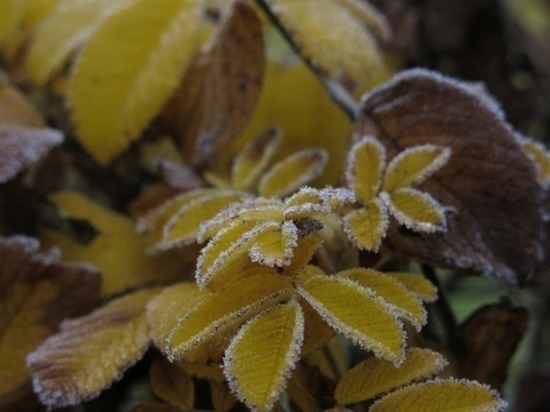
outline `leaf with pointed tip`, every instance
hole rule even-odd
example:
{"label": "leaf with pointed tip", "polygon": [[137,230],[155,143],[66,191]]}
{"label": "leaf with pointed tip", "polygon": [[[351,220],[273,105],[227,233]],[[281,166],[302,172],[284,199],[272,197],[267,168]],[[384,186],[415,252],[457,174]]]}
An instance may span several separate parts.
{"label": "leaf with pointed tip", "polygon": [[541,224],[538,183],[536,179],[536,171],[527,155],[523,151],[514,132],[498,112],[475,92],[468,83],[463,83],[423,69],[413,69],[395,76],[393,80],[362,98],[354,138],[359,139],[366,135],[373,135],[385,146],[390,158],[405,149],[423,144],[434,144],[450,148],[453,154],[443,169],[423,183],[421,188],[435,197],[442,204],[457,211],[447,218],[447,232],[413,236],[399,231],[397,226],[391,225],[388,237],[389,244],[403,254],[437,265],[490,274],[514,284],[522,282],[530,277],[537,261]]}
{"label": "leaf with pointed tip", "polygon": [[445,230],[446,224],[445,214],[442,207],[431,195],[412,188],[400,188],[389,193],[385,192],[381,193],[382,200],[386,203],[390,213],[394,216],[399,223],[412,230],[420,232],[426,232],[430,233]]}
{"label": "leaf with pointed tip", "polygon": [[538,179],[542,182],[547,184],[550,180],[550,152],[541,143],[531,139],[525,138],[522,141],[522,146],[525,151],[535,164],[537,169],[538,175]]}
{"label": "leaf with pointed tip", "polygon": [[414,384],[391,393],[382,398],[373,404],[369,412],[393,411],[398,410],[432,412],[449,412],[462,410],[466,411],[495,412],[504,410],[507,404],[499,395],[488,387],[475,381],[461,380],[446,380],[437,379],[423,383]]}
{"label": "leaf with pointed tip", "polygon": [[50,335],[56,332],[59,324],[63,319],[83,315],[99,303],[100,275],[88,266],[62,264],[58,262],[58,252],[39,253],[40,245],[36,239],[24,236],[14,236],[6,238],[0,237],[0,328],[0,410],[11,411],[33,410],[38,402],[33,394],[28,371],[25,364],[25,356]]}
{"label": "leaf with pointed tip", "polygon": [[208,193],[203,196],[192,199],[180,208],[165,224],[163,234],[162,248],[169,248],[177,246],[189,244],[195,241],[201,223],[216,216],[219,212],[233,204],[242,200],[244,194],[231,190],[216,190]]}
{"label": "leaf with pointed tip", "polygon": [[221,339],[225,343],[225,339],[229,337],[226,332],[232,331],[246,321],[266,308],[289,298],[293,290],[291,279],[282,276],[265,274],[248,278],[240,282],[232,284],[219,292],[211,294],[183,317],[173,329],[167,341],[167,351],[171,358],[186,358],[186,353],[210,341]]}
{"label": "leaf with pointed tip", "polygon": [[231,172],[232,186],[240,190],[250,190],[260,177],[261,174],[265,169],[275,153],[282,138],[280,130],[276,128],[269,128],[257,136],[245,146],[245,148],[235,157]]}
{"label": "leaf with pointed tip", "polygon": [[300,306],[295,302],[277,306],[255,317],[242,327],[238,334],[234,337],[226,351],[224,358],[224,372],[233,391],[241,401],[251,408],[266,411],[271,409],[285,385],[295,364],[298,360],[303,338],[303,329],[304,323],[303,316]]}
{"label": "leaf with pointed tip", "polygon": [[381,357],[397,364],[402,361],[404,353],[405,337],[401,322],[397,318],[397,314],[394,308],[378,297],[370,290],[348,279],[323,276],[314,276],[301,284],[298,291],[306,300],[324,319],[328,324],[360,346],[365,349],[372,350],[377,357]]}
{"label": "leaf with pointed tip", "polygon": [[409,273],[399,272],[388,272],[385,274],[391,276],[396,279],[401,283],[409,290],[417,296],[424,302],[434,302],[437,298],[438,289],[428,280],[421,275]]}
{"label": "leaf with pointed tip", "polygon": [[387,209],[384,203],[377,198],[375,198],[362,208],[353,210],[344,216],[344,230],[349,239],[358,249],[376,252],[379,248],[386,233],[389,223]]}
{"label": "leaf with pointed tip", "polygon": [[363,286],[372,290],[385,301],[394,307],[400,317],[407,320],[419,331],[427,320],[427,314],[419,298],[411,292],[397,280],[383,273],[371,269],[361,268],[356,268],[339,272],[337,276],[353,280]]}
{"label": "leaf with pointed tip", "polygon": [[321,239],[314,235],[309,235],[299,239],[295,248],[290,264],[283,268],[283,272],[285,275],[293,277],[298,275],[311,261],[315,253],[321,245]]}
{"label": "leaf with pointed tip", "polygon": [[184,267],[180,261],[174,256],[148,256],[145,252],[145,243],[143,238],[135,231],[133,222],[128,217],[106,208],[96,203],[82,194],[68,191],[55,194],[51,199],[61,210],[68,217],[87,220],[98,233],[88,244],[82,244],[63,234],[51,231],[44,231],[41,237],[45,245],[52,247],[57,246],[63,251],[63,260],[69,262],[84,262],[91,263],[102,271],[102,296],[110,296],[125,291],[153,283],[163,283],[176,279]]}
{"label": "leaf with pointed tip", "polygon": [[325,167],[328,160],[328,154],[324,150],[314,149],[305,149],[289,156],[278,163],[265,173],[260,181],[258,189],[261,196],[285,196],[290,194],[296,190],[301,186],[310,182],[321,175]]}
{"label": "leaf with pointed tip", "polygon": [[39,86],[43,86],[56,72],[60,71],[72,53],[87,42],[97,29],[108,17],[129,6],[133,0],[114,1],[108,0],[85,0],[83,1],[65,1],[54,9],[52,13],[38,26],[31,40],[29,49],[26,56],[25,66],[30,79],[34,83]]}
{"label": "leaf with pointed tip", "polygon": [[386,159],[386,152],[383,146],[374,138],[370,136],[365,136],[352,146],[348,155],[346,172],[345,174],[348,185],[353,192],[358,201],[367,204],[378,194],[382,183],[382,175],[385,167]]}
{"label": "leaf with pointed tip", "polygon": [[150,335],[155,346],[165,353],[166,349],[166,340],[172,330],[177,324],[180,318],[190,311],[193,307],[210,295],[208,292],[200,290],[194,282],[184,282],[168,287],[164,289],[148,303],[146,313],[150,331]]}
{"label": "leaf with pointed tip", "polygon": [[149,373],[151,388],[155,395],[169,404],[183,411],[192,411],[194,406],[195,388],[192,377],[186,373],[180,368],[176,364],[168,362],[165,358],[158,358],[154,360]]}
{"label": "leaf with pointed tip", "polygon": [[[371,33],[366,29],[363,22],[351,11],[339,2],[331,0],[264,0],[270,10],[282,24],[304,57],[309,62],[323,75],[340,82],[350,90],[354,90],[359,86],[364,86],[365,81],[372,78],[382,67],[381,57],[375,40]],[[338,27],[337,35],[326,27]]]}
{"label": "leaf with pointed tip", "polygon": [[160,289],[154,288],[139,291],[114,300],[86,316],[61,323],[61,331],[47,340],[26,358],[32,378],[34,388],[42,403],[50,407],[59,407],[77,404],[95,397],[114,382],[120,380],[124,371],[140,359],[150,345],[150,341],[145,311],[148,301],[158,293]]}
{"label": "leaf with pointed tip", "polygon": [[429,177],[446,164],[451,155],[451,150],[449,149],[430,144],[411,147],[406,149],[401,152],[389,162],[383,179],[382,190],[389,191],[422,183]]}
{"label": "leaf with pointed tip", "polygon": [[200,21],[198,0],[166,0],[160,3],[153,0],[138,0],[107,18],[94,33],[77,60],[69,87],[69,104],[80,142],[100,163],[107,163],[126,149],[131,142],[137,139],[144,128],[158,113],[167,99],[176,87],[184,69],[190,61],[197,46],[194,40]]}
{"label": "leaf with pointed tip", "polygon": [[426,379],[442,370],[448,363],[440,354],[429,349],[413,348],[408,350],[404,362],[398,368],[388,361],[372,357],[360,363],[345,373],[337,384],[335,391],[335,398],[339,404],[350,404],[364,401],[378,396],[417,380]]}
{"label": "leaf with pointed tip", "polygon": [[205,47],[205,51],[196,59],[185,75],[174,98],[167,108],[166,118],[174,132],[181,142],[188,159],[197,164],[209,164],[216,168],[218,156],[245,127],[260,95],[265,63],[264,46],[261,21],[254,10],[245,0],[228,2],[220,17],[218,28]]}

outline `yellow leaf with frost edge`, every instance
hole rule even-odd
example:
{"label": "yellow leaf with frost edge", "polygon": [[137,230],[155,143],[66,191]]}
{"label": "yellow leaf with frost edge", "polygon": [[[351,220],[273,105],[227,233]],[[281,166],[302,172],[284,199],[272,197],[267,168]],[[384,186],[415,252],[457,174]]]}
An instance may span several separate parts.
{"label": "yellow leaf with frost edge", "polygon": [[142,131],[158,112],[177,85],[196,48],[195,36],[200,23],[199,4],[198,0],[136,0],[131,6],[109,17],[94,34],[85,47],[77,62],[69,87],[69,104],[79,139],[85,148],[101,163],[107,163],[124,151],[131,142],[137,139]]}
{"label": "yellow leaf with frost edge", "polygon": [[389,223],[386,206],[383,202],[376,198],[360,209],[353,210],[344,216],[344,230],[353,245],[359,249],[377,252],[386,234]]}
{"label": "yellow leaf with frost edge", "polygon": [[432,283],[421,275],[399,272],[387,272],[386,274],[398,280],[408,289],[420,298],[423,302],[434,302],[437,298],[437,294],[438,290]]}
{"label": "yellow leaf with frost edge", "polygon": [[386,360],[374,358],[370,358],[360,363],[347,371],[338,383],[335,390],[335,398],[339,404],[350,404],[364,401],[370,399],[394,389],[423,378],[427,378],[439,372],[447,365],[447,361],[440,354],[428,349],[413,348],[407,351],[405,360],[398,368]]}
{"label": "yellow leaf with frost edge", "polygon": [[432,196],[427,193],[411,188],[400,188],[390,193],[382,192],[380,197],[386,204],[389,210],[399,223],[412,230],[431,233],[446,230],[446,220],[443,208]]}
{"label": "yellow leaf with frost edge", "polygon": [[248,407],[262,411],[271,410],[298,359],[303,339],[304,320],[300,306],[295,302],[275,307],[259,315],[243,326],[239,332],[233,339],[224,356],[224,372],[233,391]]}
{"label": "yellow leaf with frost edge", "polygon": [[324,319],[328,324],[358,345],[365,349],[373,351],[375,355],[399,364],[403,359],[404,354],[405,338],[402,323],[398,320],[396,310],[380,298],[376,296],[374,292],[348,279],[323,276],[314,276],[304,282],[298,289],[300,294]]}
{"label": "yellow leaf with frost edge", "polygon": [[381,186],[386,160],[386,153],[385,149],[378,140],[370,136],[366,136],[352,146],[347,158],[347,166],[345,175],[348,185],[360,202],[366,204],[377,196]]}
{"label": "yellow leaf with frost edge", "polygon": [[64,214],[72,218],[87,220],[99,233],[89,244],[81,244],[63,234],[51,231],[44,231],[41,238],[45,247],[51,247],[58,246],[62,251],[63,260],[67,262],[84,262],[91,263],[102,271],[102,295],[107,296],[152,283],[161,283],[170,281],[180,276],[185,269],[176,257],[166,255],[155,257],[148,256],[145,252],[146,245],[144,239],[135,231],[133,222],[127,217],[106,208],[94,202],[80,193],[74,192],[61,192],[50,198]]}
{"label": "yellow leaf with frost edge", "polygon": [[73,405],[98,396],[101,391],[122,378],[122,373],[140,359],[150,345],[150,338],[145,313],[145,308],[149,300],[158,293],[159,289],[154,288],[139,291],[114,300],[87,316],[63,322],[59,333],[50,337],[26,358],[32,378],[34,388],[42,403],[50,407],[59,407]]}
{"label": "yellow leaf with frost edge", "polygon": [[460,411],[469,412],[495,412],[504,410],[507,404],[498,394],[487,386],[477,382],[463,379],[459,380],[444,380],[437,379],[423,383],[414,384],[391,393],[382,398],[372,405],[368,412],[402,411],[413,412],[456,412]]}

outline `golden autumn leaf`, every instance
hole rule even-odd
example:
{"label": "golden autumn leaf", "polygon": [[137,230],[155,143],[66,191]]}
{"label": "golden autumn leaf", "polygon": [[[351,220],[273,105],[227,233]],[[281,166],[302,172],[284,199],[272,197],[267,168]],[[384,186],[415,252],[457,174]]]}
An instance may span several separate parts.
{"label": "golden autumn leaf", "polygon": [[196,48],[195,36],[200,23],[199,4],[197,0],[167,0],[160,3],[153,0],[137,0],[105,20],[86,44],[76,63],[69,87],[69,104],[79,139],[85,148],[100,162],[107,163],[126,149],[130,143],[138,138],[140,133],[160,110],[180,79]]}
{"label": "golden autumn leaf", "polygon": [[209,164],[216,167],[215,159],[219,152],[230,144],[232,139],[244,129],[260,95],[265,63],[263,38],[260,21],[253,8],[248,5],[246,1],[236,0],[226,4],[218,27],[202,53],[189,68],[179,88],[167,109],[167,120],[184,148],[187,159],[196,164]]}
{"label": "golden autumn leaf", "polygon": [[344,229],[351,242],[359,248],[375,252],[378,250],[386,233],[389,223],[386,203],[378,199],[374,199],[364,207],[350,212],[344,216]]}
{"label": "golden autumn leaf", "polygon": [[337,384],[335,391],[335,399],[342,405],[355,403],[370,399],[420,379],[426,379],[439,372],[447,365],[447,361],[440,354],[428,349],[412,348],[407,351],[405,361],[398,367],[385,360],[372,357],[360,363],[347,371]]}
{"label": "golden autumn leaf", "polygon": [[17,0],[5,0],[2,4],[2,12],[0,15],[0,44],[15,30],[17,26],[23,18],[24,8],[24,2]]}
{"label": "golden autumn leaf", "polygon": [[383,146],[374,137],[366,136],[361,139],[358,143],[352,146],[348,154],[345,176],[349,187],[354,192],[357,199],[363,203],[367,203],[375,198],[381,187],[384,170],[386,163],[386,152]]}
{"label": "golden autumn leaf", "polygon": [[266,412],[271,409],[285,385],[298,358],[303,340],[303,329],[304,321],[300,306],[296,302],[282,305],[276,306],[257,316],[244,325],[232,340],[225,353],[224,360],[224,372],[233,391],[241,401],[251,408]]}
{"label": "golden autumn leaf", "polygon": [[2,264],[0,268],[0,365],[0,410],[30,410],[35,402],[24,357],[47,337],[57,331],[58,325],[63,319],[78,316],[87,312],[99,303],[100,276],[97,272],[88,267],[58,263],[58,254],[54,252],[39,254],[39,243],[34,239],[23,236],[15,236],[7,238],[0,238],[0,260]]}
{"label": "golden autumn leaf", "polygon": [[183,370],[173,363],[168,362],[165,358],[158,358],[154,360],[149,373],[151,386],[154,394],[168,403],[182,411],[194,411],[194,406],[195,389],[192,377]]}
{"label": "golden autumn leaf", "polygon": [[[304,0],[300,1],[286,0],[266,0],[261,3],[276,17],[301,53],[310,64],[322,74],[341,83],[350,90],[361,88],[382,69],[382,61],[375,38],[365,27],[363,23],[353,12],[339,1],[329,0]],[[338,36],[334,34],[328,27],[338,27]],[[377,19],[383,20],[383,16],[371,14],[372,20]],[[381,23],[375,26],[380,27]]]}
{"label": "golden autumn leaf", "polygon": [[30,79],[37,85],[44,85],[67,61],[73,52],[87,42],[101,24],[111,15],[130,5],[132,0],[119,0],[115,1],[104,0],[61,1],[38,27],[33,34],[26,57],[26,69]]}
{"label": "golden autumn leaf", "polygon": [[550,180],[550,153],[547,148],[542,145],[541,143],[531,139],[525,138],[521,142],[524,150],[533,161],[537,169],[538,175],[538,179],[543,183],[548,183]]}
{"label": "golden autumn leaf", "polygon": [[54,195],[51,199],[61,210],[68,217],[87,220],[99,234],[87,244],[81,244],[63,234],[46,230],[41,238],[46,246],[59,246],[63,252],[63,260],[69,262],[89,262],[101,270],[103,275],[102,295],[107,296],[131,289],[150,284],[167,282],[185,274],[185,268],[175,257],[166,255],[157,257],[148,256],[145,252],[145,242],[135,230],[133,222],[127,217],[102,206],[81,194],[76,192],[61,192]]}
{"label": "golden autumn leaf", "polygon": [[[400,363],[403,359],[404,353],[405,337],[401,322],[397,318],[397,314],[393,307],[377,296],[369,289],[349,279],[318,275],[310,278],[302,283],[298,288],[300,294],[323,318],[329,325],[361,347],[373,351],[376,356],[387,359],[396,364]],[[370,316],[365,316],[366,312]]]}
{"label": "golden autumn leaf", "polygon": [[408,289],[417,296],[424,302],[434,302],[437,298],[438,289],[428,280],[421,275],[417,275],[409,273],[399,272],[388,272],[385,274],[391,276],[396,279],[401,283]]}
{"label": "golden autumn leaf", "polygon": [[461,380],[444,380],[437,379],[423,383],[414,384],[391,393],[382,398],[373,404],[368,412],[396,411],[419,412],[439,412],[464,411],[495,412],[503,410],[507,404],[497,393],[486,386],[475,381]]}
{"label": "golden autumn leaf", "polygon": [[[86,316],[66,321],[61,324],[61,331],[47,340],[26,357],[35,390],[43,404],[52,407],[68,406],[96,397],[101,391],[122,378],[123,372],[139,360],[150,345],[149,331],[145,314],[145,308],[150,299],[158,293],[160,289],[154,288],[139,291],[114,300]],[[89,372],[93,366],[94,373]]]}

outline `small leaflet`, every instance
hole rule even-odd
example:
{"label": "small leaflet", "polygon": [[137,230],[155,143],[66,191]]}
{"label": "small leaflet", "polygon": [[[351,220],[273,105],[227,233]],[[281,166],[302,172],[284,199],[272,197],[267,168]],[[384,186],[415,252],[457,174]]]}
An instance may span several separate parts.
{"label": "small leaflet", "polygon": [[239,190],[250,190],[256,183],[274,155],[282,139],[281,131],[278,128],[272,127],[259,134],[245,146],[245,148],[235,157],[231,172],[232,186]]}
{"label": "small leaflet", "polygon": [[[60,407],[72,405],[94,398],[103,390],[122,378],[123,372],[139,360],[150,345],[150,340],[145,311],[148,301],[158,293],[159,289],[154,288],[139,291],[114,300],[86,316],[64,321],[61,325],[61,331],[47,339],[44,343],[27,356],[27,362],[35,391],[44,405],[51,407]],[[89,372],[93,368],[94,373]]]}
{"label": "small leaflet", "polygon": [[347,371],[337,384],[335,391],[335,398],[339,404],[346,405],[368,400],[415,381],[428,378],[441,371],[448,363],[442,355],[429,349],[411,348],[407,352],[404,362],[398,367],[386,360],[372,357],[360,363]]}
{"label": "small leaflet", "polygon": [[373,404],[368,412],[380,412],[400,410],[430,412],[447,412],[462,410],[481,412],[496,412],[504,410],[507,404],[499,395],[489,387],[478,382],[464,379],[434,379],[434,380],[409,386],[391,393],[382,398]]}
{"label": "small leaflet", "polygon": [[328,161],[328,155],[326,151],[319,149],[306,149],[301,151],[294,153],[273,166],[271,169],[266,172],[260,181],[258,188],[260,195],[268,197],[273,196],[285,196],[292,193],[301,186],[310,182],[322,174]]}
{"label": "small leaflet", "polygon": [[280,226],[278,230],[266,230],[257,237],[254,243],[250,248],[249,255],[252,261],[264,265],[271,267],[282,267],[290,264],[296,247],[298,243],[298,229],[294,223],[290,221],[286,221]]}
{"label": "small leaflet", "polygon": [[[395,309],[380,298],[376,296],[374,292],[348,279],[325,276],[312,276],[297,288],[300,294],[323,318],[329,325],[361,347],[374,352],[375,356],[386,359],[397,365],[401,363],[404,355],[405,335]],[[366,312],[370,316],[365,316]]]}
{"label": "small leaflet", "polygon": [[427,193],[411,188],[400,188],[389,193],[383,191],[379,196],[387,206],[390,212],[396,219],[399,223],[412,230],[423,232],[432,233],[446,230],[446,220],[443,208],[432,196]]}
{"label": "small leaflet", "polygon": [[373,199],[379,192],[382,182],[382,177],[386,161],[386,151],[379,141],[370,136],[365,136],[352,146],[348,155],[346,172],[345,174],[348,185],[360,202],[367,203]]}
{"label": "small leaflet", "polygon": [[421,299],[422,301],[430,303],[436,301],[438,290],[431,282],[421,275],[401,272],[385,272],[385,274],[396,279],[401,283],[409,290]]}
{"label": "small leaflet", "polygon": [[383,179],[382,190],[389,192],[399,188],[407,187],[421,183],[445,165],[448,161],[451,155],[451,149],[430,144],[425,144],[408,148],[402,151],[389,162]]}
{"label": "small leaflet", "polygon": [[375,198],[362,208],[353,210],[344,216],[344,230],[351,242],[359,249],[377,252],[386,233],[389,223],[388,215],[386,205],[379,199]]}
{"label": "small leaflet", "polygon": [[524,150],[534,163],[537,169],[539,181],[544,184],[548,184],[550,181],[550,153],[547,148],[542,145],[541,143],[529,138],[524,138],[521,142]]}
{"label": "small leaflet", "polygon": [[159,398],[182,411],[190,411],[194,409],[195,387],[194,382],[191,376],[189,375],[175,363],[170,363],[164,357],[159,357],[154,360],[149,373],[149,379],[153,393]]}
{"label": "small leaflet", "polygon": [[295,302],[276,306],[258,315],[243,326],[231,342],[225,353],[224,360],[224,372],[231,388],[238,398],[250,408],[264,411],[271,410],[280,393],[284,388],[292,370],[298,360],[303,339],[304,319],[300,306]]}

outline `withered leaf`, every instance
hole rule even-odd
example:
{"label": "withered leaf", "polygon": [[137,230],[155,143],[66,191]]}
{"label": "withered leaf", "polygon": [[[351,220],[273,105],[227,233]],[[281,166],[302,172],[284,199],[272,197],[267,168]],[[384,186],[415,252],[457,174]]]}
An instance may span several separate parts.
{"label": "withered leaf", "polygon": [[460,359],[459,366],[461,375],[466,378],[474,379],[487,384],[496,389],[500,390],[507,377],[508,365],[527,328],[528,318],[527,310],[522,307],[513,307],[509,301],[505,300],[501,302],[485,306],[475,312],[462,324],[459,330],[459,334],[465,350],[465,359]]}
{"label": "withered leaf", "polygon": [[182,143],[186,156],[196,164],[212,163],[213,157],[230,142],[232,138],[239,134],[246,125],[259,96],[265,67],[264,44],[261,29],[261,23],[254,10],[244,0],[235,0],[227,9],[222,18],[219,26],[203,53],[188,70],[172,102],[167,107],[166,119]]}
{"label": "withered leaf", "polygon": [[399,232],[395,224],[389,228],[389,243],[400,252],[433,264],[493,275],[515,285],[530,278],[538,255],[541,219],[539,211],[539,191],[535,169],[522,150],[513,131],[502,118],[502,114],[474,91],[471,86],[422,69],[405,71],[385,85],[363,97],[360,107],[354,135],[355,140],[367,134],[377,137],[385,146],[390,157],[411,146],[429,143],[448,147],[453,151],[449,161],[435,176],[419,186],[447,208],[448,230],[444,233],[406,235]]}
{"label": "withered leaf", "polygon": [[52,407],[73,405],[95,397],[114,382],[121,379],[123,372],[140,359],[151,343],[145,312],[146,304],[161,290],[154,288],[150,288],[135,292],[114,300],[86,316],[65,321],[60,326],[61,331],[49,338],[31,353],[27,356],[27,364],[31,373],[33,386],[43,404]]}
{"label": "withered leaf", "polygon": [[30,410],[34,399],[29,375],[24,361],[27,354],[57,329],[58,323],[66,318],[82,315],[91,309],[99,302],[100,274],[86,266],[57,263],[58,256],[57,252],[39,253],[39,242],[32,238],[21,236],[14,236],[7,238],[0,238],[0,321],[0,396],[0,410]]}

